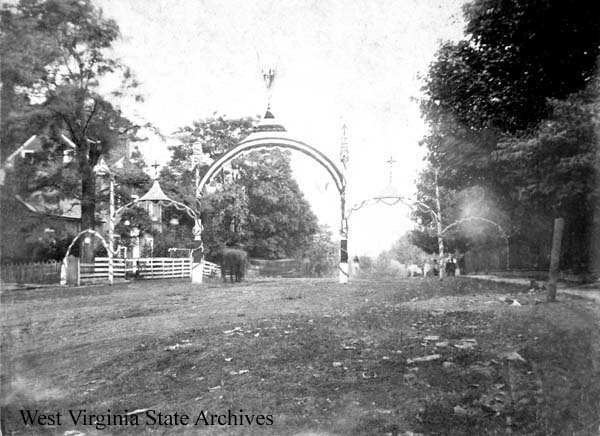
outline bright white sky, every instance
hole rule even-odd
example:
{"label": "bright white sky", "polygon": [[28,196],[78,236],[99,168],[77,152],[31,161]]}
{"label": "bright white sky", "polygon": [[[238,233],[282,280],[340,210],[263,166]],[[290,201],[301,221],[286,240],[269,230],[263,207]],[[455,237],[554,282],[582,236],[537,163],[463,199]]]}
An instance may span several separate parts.
{"label": "bright white sky", "polygon": [[[424,151],[417,144],[425,132],[416,101],[421,85],[419,75],[424,74],[440,42],[461,38],[463,25],[461,11],[462,0],[151,0],[96,0],[106,16],[117,19],[123,38],[115,48],[116,55],[136,73],[146,99],[144,103],[123,107],[129,117],[151,122],[167,134],[198,119],[211,116],[214,112],[232,117],[263,114],[266,107],[266,94],[260,68],[274,66],[277,70],[271,107],[274,114],[293,136],[314,146],[338,161],[342,123],[346,122],[350,152],[348,206],[381,192],[389,181],[389,165],[384,162],[393,156],[393,183],[402,194],[411,195],[414,191],[414,179],[422,165]],[[375,255],[387,248],[412,226],[405,207],[380,205],[366,208],[354,213],[350,222],[349,253]],[[325,170],[301,154],[292,163],[300,185],[321,221],[331,227],[335,238],[339,238],[339,199],[336,189]],[[155,139],[142,148],[149,161],[165,162],[168,158],[165,144]]]}

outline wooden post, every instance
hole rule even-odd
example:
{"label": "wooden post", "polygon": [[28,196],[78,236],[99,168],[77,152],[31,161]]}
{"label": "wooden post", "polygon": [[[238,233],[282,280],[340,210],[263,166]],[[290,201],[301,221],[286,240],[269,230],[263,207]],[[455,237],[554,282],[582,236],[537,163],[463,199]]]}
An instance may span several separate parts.
{"label": "wooden post", "polygon": [[548,294],[547,298],[548,302],[556,302],[556,292],[561,250],[561,245],[564,227],[564,218],[555,218],[554,224],[552,244],[549,273]]}
{"label": "wooden post", "polygon": [[75,257],[76,256],[68,255],[66,262],[66,284],[73,286],[79,286],[80,284],[79,258]]}

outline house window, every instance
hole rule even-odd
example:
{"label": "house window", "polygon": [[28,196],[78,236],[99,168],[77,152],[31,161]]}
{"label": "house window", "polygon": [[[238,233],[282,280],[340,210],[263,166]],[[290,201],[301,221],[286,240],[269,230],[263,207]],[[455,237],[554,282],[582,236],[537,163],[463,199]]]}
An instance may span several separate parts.
{"label": "house window", "polygon": [[63,163],[66,164],[67,164],[73,161],[73,151],[71,150],[63,150]]}
{"label": "house window", "polygon": [[34,162],[34,154],[33,150],[24,150],[21,152],[21,156],[25,161],[25,162],[29,164],[33,164]]}

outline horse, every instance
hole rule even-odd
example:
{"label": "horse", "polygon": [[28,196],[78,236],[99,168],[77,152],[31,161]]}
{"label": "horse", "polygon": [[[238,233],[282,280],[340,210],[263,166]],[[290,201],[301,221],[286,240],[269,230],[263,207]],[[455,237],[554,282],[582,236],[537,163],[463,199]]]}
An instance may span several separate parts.
{"label": "horse", "polygon": [[235,281],[238,282],[242,281],[245,275],[248,262],[247,254],[244,250],[231,248],[224,248],[221,253],[222,257],[221,264],[221,274],[224,281],[226,282],[227,274],[229,274],[231,283],[233,282],[235,276]]}

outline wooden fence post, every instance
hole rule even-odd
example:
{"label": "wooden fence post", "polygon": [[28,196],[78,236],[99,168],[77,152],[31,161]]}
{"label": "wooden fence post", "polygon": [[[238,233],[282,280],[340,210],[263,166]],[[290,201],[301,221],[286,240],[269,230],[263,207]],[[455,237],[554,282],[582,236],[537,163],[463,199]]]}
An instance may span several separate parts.
{"label": "wooden fence post", "polygon": [[70,255],[67,258],[67,285],[72,285],[79,286],[80,284],[79,258],[74,256]]}
{"label": "wooden fence post", "polygon": [[564,218],[556,218],[554,222],[552,245],[549,272],[548,292],[547,301],[550,302],[556,302],[556,297],[557,281],[558,277],[560,262],[561,245],[564,228]]}

